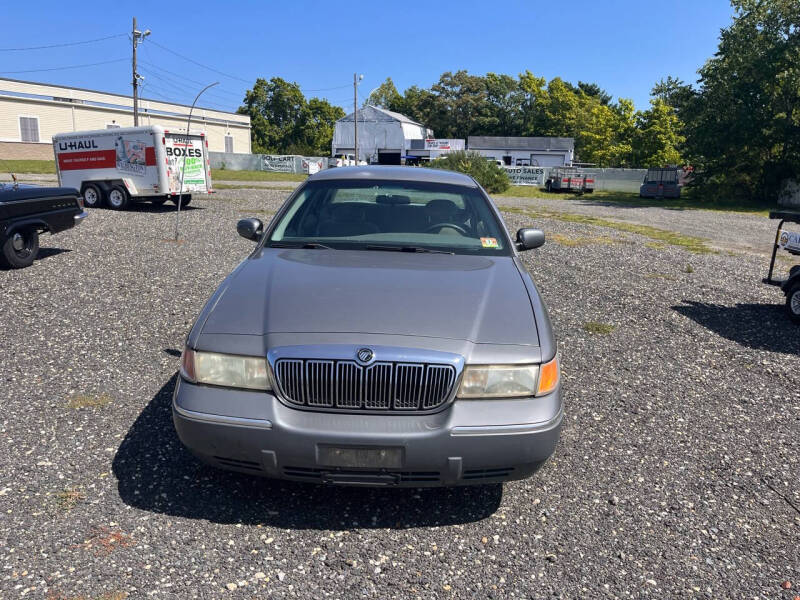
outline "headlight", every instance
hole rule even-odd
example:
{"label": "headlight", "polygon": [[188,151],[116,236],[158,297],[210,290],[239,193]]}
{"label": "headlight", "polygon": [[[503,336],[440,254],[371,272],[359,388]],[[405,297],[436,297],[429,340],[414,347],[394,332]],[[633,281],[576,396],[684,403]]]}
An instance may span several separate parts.
{"label": "headlight", "polygon": [[549,362],[542,365],[480,365],[466,366],[459,391],[457,397],[466,399],[479,398],[503,398],[528,397],[547,394],[553,391],[558,384],[559,376],[558,361],[557,357]]}
{"label": "headlight", "polygon": [[267,362],[265,358],[222,354],[210,352],[196,351],[186,348],[182,356],[181,374],[186,379],[192,382],[220,386],[251,389],[266,390],[270,389],[267,373]]}

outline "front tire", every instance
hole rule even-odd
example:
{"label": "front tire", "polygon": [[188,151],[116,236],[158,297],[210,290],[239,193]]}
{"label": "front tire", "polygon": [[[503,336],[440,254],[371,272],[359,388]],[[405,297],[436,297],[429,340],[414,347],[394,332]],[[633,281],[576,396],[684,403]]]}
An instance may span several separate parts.
{"label": "front tire", "polygon": [[38,254],[39,246],[39,238],[38,231],[34,229],[14,232],[2,243],[2,252],[0,252],[0,264],[8,268],[16,269],[28,267],[32,264]]}
{"label": "front tire", "polygon": [[796,324],[800,324],[800,283],[796,283],[788,292],[786,300],[786,307],[790,317]]}
{"label": "front tire", "polygon": [[83,187],[82,194],[84,199],[84,203],[87,208],[100,208],[103,204],[104,199],[102,190],[97,184],[87,184]]}
{"label": "front tire", "polygon": [[126,189],[122,186],[116,185],[111,188],[108,195],[108,203],[109,207],[115,210],[123,210],[127,209],[130,203],[130,197]]}

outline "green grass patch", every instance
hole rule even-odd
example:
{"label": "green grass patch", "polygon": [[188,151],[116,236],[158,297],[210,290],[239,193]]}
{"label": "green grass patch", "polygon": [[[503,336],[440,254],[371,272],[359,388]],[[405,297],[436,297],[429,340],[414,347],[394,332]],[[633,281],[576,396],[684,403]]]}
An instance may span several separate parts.
{"label": "green grass patch", "polygon": [[293,191],[297,188],[290,186],[255,186],[257,185],[236,184],[214,183],[212,187],[216,190],[235,189],[253,189],[266,190],[289,191]]}
{"label": "green grass patch", "polygon": [[55,174],[55,160],[0,160],[0,173],[31,174]]}
{"label": "green grass patch", "polygon": [[649,226],[617,221],[585,215],[554,211],[549,211],[527,208],[501,206],[500,210],[506,212],[520,214],[534,218],[549,219],[608,228],[644,236],[656,241],[666,244],[679,247],[691,252],[699,254],[717,254],[717,251],[709,247],[703,239]]}
{"label": "green grass patch", "polygon": [[739,212],[767,217],[770,209],[756,202],[740,199],[713,199],[703,196],[697,192],[684,192],[681,198],[675,199],[652,199],[640,198],[636,193],[596,191],[591,194],[559,193],[548,193],[545,189],[534,186],[513,186],[503,193],[494,195],[504,197],[535,198],[558,200],[569,200],[595,204],[613,204],[636,207],[654,207],[681,210],[706,210],[726,212]]}
{"label": "green grass patch", "polygon": [[650,273],[645,275],[645,279],[661,279],[669,281],[677,281],[677,279],[673,276],[661,273]]}
{"label": "green grass patch", "polygon": [[78,409],[83,408],[102,407],[106,406],[112,402],[111,396],[107,394],[91,395],[93,394],[74,394],[68,399],[67,404],[68,408]]}
{"label": "green grass patch", "polygon": [[583,324],[583,329],[588,332],[592,334],[607,335],[613,332],[616,326],[606,323],[590,321]]}
{"label": "green grass patch", "polygon": [[[304,174],[285,173],[265,171],[232,170],[224,169],[212,169],[212,180],[229,181],[284,181],[301,182],[306,180],[308,176]],[[214,187],[220,187],[215,185]]]}
{"label": "green grass patch", "polygon": [[609,245],[623,242],[609,236],[570,236],[557,233],[547,235],[548,240],[563,246],[570,247],[579,247],[593,245]]}

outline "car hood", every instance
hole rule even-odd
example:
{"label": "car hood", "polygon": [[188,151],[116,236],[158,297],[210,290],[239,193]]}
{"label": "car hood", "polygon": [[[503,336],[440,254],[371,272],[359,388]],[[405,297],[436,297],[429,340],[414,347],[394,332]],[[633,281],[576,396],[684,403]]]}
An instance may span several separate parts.
{"label": "car hood", "polygon": [[225,282],[202,328],[202,334],[346,333],[385,334],[460,339],[476,343],[534,345],[539,343],[531,302],[519,271],[511,258],[461,255],[314,249],[285,249],[265,248],[246,260]]}

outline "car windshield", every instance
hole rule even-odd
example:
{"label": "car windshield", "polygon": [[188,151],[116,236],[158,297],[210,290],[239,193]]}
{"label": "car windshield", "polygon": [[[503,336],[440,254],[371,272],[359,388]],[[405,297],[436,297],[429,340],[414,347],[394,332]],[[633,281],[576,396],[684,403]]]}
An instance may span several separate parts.
{"label": "car windshield", "polygon": [[300,190],[273,228],[266,245],[273,246],[313,245],[337,249],[416,251],[439,251],[462,254],[509,255],[508,240],[501,225],[479,188],[428,182],[335,180],[310,182]]}

